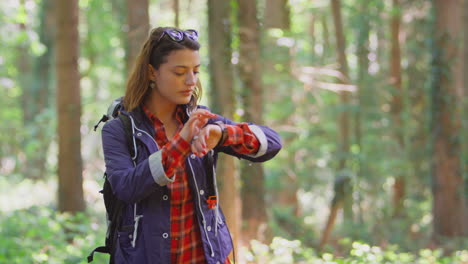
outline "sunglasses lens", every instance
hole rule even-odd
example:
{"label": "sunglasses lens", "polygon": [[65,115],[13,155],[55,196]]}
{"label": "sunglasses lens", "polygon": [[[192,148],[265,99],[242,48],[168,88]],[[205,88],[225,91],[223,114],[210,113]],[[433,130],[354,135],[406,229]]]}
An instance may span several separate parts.
{"label": "sunglasses lens", "polygon": [[176,30],[169,30],[165,32],[170,36],[170,38],[173,40],[177,42],[179,42],[183,40],[183,35],[180,31]]}
{"label": "sunglasses lens", "polygon": [[198,39],[198,32],[196,30],[190,29],[191,30],[187,30],[183,32],[191,39],[197,41]]}

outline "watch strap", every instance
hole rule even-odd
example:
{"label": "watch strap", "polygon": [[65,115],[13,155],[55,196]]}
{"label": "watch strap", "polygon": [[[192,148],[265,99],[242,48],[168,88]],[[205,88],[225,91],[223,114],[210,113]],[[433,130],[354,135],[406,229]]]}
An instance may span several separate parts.
{"label": "watch strap", "polygon": [[225,125],[222,121],[217,121],[213,123],[221,128],[221,133],[222,131],[221,137],[216,146],[217,147],[222,146],[227,139],[228,135],[228,133],[227,129]]}

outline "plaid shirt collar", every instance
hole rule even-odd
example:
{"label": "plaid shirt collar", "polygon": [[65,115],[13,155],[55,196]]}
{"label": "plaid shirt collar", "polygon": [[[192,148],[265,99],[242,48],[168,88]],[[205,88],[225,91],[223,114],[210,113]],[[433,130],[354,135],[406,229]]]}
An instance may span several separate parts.
{"label": "plaid shirt collar", "polygon": [[[176,118],[176,119],[180,124],[184,124],[188,117],[186,112],[185,111],[185,107],[181,105],[178,105],[176,108],[176,114],[175,112]],[[146,105],[142,105],[142,109],[143,111],[152,123],[153,123],[156,121],[157,121],[162,124],[162,123],[158,117],[152,113]]]}

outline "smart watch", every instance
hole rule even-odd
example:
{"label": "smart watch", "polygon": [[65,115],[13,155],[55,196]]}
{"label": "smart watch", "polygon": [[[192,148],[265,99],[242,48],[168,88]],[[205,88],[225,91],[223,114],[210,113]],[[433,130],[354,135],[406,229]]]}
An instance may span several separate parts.
{"label": "smart watch", "polygon": [[213,123],[218,126],[220,127],[222,132],[221,137],[216,146],[216,147],[221,146],[223,145],[226,140],[228,136],[227,128],[226,128],[225,124],[221,121],[217,121]]}

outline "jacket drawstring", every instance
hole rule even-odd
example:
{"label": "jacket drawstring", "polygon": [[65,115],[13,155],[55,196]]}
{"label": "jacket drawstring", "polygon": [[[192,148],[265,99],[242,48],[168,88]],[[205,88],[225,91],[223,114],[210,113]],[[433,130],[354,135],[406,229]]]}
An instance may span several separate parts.
{"label": "jacket drawstring", "polygon": [[[220,199],[217,184],[216,170],[215,167],[214,163],[213,161],[212,167],[213,173],[213,177],[216,200],[215,215],[215,237],[217,237],[218,230],[219,216],[219,203]],[[212,148],[210,151],[210,156],[211,154],[214,161],[214,152]]]}
{"label": "jacket drawstring", "polygon": [[132,247],[135,248],[137,236],[137,232],[139,224],[140,218],[144,217],[142,216],[144,215],[138,215],[136,214],[137,210],[137,203],[135,203],[134,206],[134,226],[133,239],[131,243]]}
{"label": "jacket drawstring", "polygon": [[[133,236],[131,244],[133,248],[135,248],[136,244],[137,235],[140,218],[144,217],[142,216],[144,215],[137,215],[137,203],[135,203],[134,206],[134,229]],[[138,153],[137,152],[136,141],[133,135],[134,135],[135,131],[135,125],[132,117],[130,115],[130,118],[132,126],[132,137],[134,148],[134,152],[135,154],[132,158],[132,162],[133,160],[134,167],[136,167],[136,158]]]}

